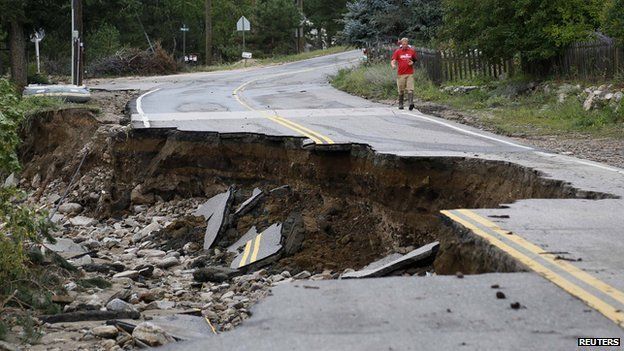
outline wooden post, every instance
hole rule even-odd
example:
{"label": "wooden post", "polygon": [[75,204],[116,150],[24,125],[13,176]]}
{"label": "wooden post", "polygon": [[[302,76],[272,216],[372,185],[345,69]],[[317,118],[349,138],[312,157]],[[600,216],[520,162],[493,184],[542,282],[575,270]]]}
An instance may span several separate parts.
{"label": "wooden post", "polygon": [[15,19],[9,22],[9,45],[10,55],[11,77],[14,82],[20,90],[27,85],[27,69],[25,49],[26,47],[22,24]]}

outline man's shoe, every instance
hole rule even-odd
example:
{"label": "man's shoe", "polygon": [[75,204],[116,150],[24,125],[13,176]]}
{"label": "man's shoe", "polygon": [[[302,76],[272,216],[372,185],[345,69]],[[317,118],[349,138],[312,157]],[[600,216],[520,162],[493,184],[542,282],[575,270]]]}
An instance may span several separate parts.
{"label": "man's shoe", "polygon": [[399,106],[398,108],[399,110],[403,110],[405,108],[403,106]]}
{"label": "man's shoe", "polygon": [[414,104],[410,104],[409,106],[409,110],[411,111],[414,110],[415,106]]}

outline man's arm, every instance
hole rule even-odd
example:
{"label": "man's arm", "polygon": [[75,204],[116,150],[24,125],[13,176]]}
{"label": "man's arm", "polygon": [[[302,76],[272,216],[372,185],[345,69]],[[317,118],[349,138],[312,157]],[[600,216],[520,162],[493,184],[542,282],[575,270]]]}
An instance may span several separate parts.
{"label": "man's arm", "polygon": [[391,66],[394,70],[396,67],[396,62],[397,62],[394,58],[391,62]]}

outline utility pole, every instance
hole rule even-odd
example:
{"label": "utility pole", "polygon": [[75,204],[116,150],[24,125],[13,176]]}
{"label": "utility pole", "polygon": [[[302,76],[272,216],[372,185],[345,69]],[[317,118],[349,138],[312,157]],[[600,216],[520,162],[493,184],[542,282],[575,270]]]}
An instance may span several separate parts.
{"label": "utility pole", "polygon": [[181,32],[182,30],[183,36],[183,59],[186,63],[186,34],[189,30],[189,29],[184,23],[183,25],[180,29]]}
{"label": "utility pole", "polygon": [[[304,30],[303,26],[304,24],[303,19],[298,29],[297,30],[297,49],[298,53],[302,53],[305,49],[305,43]],[[303,15],[303,0],[296,0],[297,6],[298,7],[301,14]]]}
{"label": "utility pole", "polygon": [[212,65],[212,0],[205,0],[205,37],[206,55],[205,62],[208,66]]}
{"label": "utility pole", "polygon": [[82,85],[82,71],[83,60],[83,45],[82,40],[83,24],[82,20],[83,14],[82,0],[72,0],[72,84],[77,85]]}

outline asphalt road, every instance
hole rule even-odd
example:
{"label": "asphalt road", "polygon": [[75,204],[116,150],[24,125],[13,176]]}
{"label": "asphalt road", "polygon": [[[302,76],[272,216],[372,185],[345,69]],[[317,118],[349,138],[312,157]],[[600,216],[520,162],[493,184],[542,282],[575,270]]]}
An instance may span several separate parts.
{"label": "asphalt road", "polygon": [[[564,181],[577,188],[611,194],[612,200],[521,200],[502,209],[481,209],[467,212],[449,211],[446,215],[528,266],[533,273],[484,275],[458,279],[450,277],[407,278],[322,282],[319,289],[305,289],[300,282],[275,287],[275,294],[256,307],[252,318],[234,331],[189,344],[178,344],[172,349],[301,350],[495,349],[500,350],[535,349],[564,350],[576,349],[576,338],[581,336],[624,337],[624,182],[624,170],[588,161],[537,150],[500,136],[419,113],[397,110],[337,91],[328,84],[327,76],[358,61],[359,52],[349,52],[280,66],[233,71],[146,78],[118,79],[96,87],[108,89],[141,89],[147,92],[137,102],[132,121],[134,128],[176,128],[181,130],[258,133],[303,136],[322,144],[355,142],[369,144],[378,152],[409,156],[460,156],[509,161],[536,169],[548,177]],[[509,298],[518,300],[525,308],[516,311],[509,308],[509,300],[496,300],[489,286],[494,283],[502,285]],[[551,253],[563,252],[564,260]]]}

